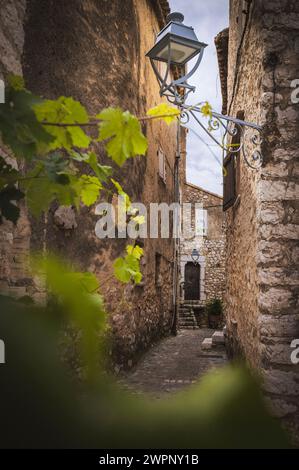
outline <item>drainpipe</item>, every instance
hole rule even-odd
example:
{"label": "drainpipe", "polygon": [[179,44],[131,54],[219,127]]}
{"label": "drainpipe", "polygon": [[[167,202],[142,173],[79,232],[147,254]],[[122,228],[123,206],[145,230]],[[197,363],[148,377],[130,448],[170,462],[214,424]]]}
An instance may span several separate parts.
{"label": "drainpipe", "polygon": [[[180,244],[180,211],[176,216],[179,229],[174,240],[174,253],[173,257],[174,261],[173,270],[173,311],[172,330],[172,334],[177,335],[177,325],[179,302],[179,266]],[[181,128],[179,120],[177,122],[177,137],[176,154],[174,172],[174,195],[175,203],[180,203],[180,195],[179,172],[179,167],[181,155]]]}

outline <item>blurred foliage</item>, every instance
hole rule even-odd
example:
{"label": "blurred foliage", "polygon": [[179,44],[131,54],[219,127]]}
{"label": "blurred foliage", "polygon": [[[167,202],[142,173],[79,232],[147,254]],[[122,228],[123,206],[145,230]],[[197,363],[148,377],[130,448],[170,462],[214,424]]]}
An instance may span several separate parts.
{"label": "blurred foliage", "polygon": [[[64,308],[54,315],[52,310],[23,305],[5,298],[0,298],[0,332],[5,341],[7,363],[0,368],[1,411],[0,448],[28,448],[163,448],[288,448],[290,443],[276,421],[270,417],[265,407],[257,384],[246,369],[232,366],[209,374],[202,381],[186,391],[163,400],[153,401],[146,397],[140,398],[120,389],[107,375],[99,373],[93,385],[77,387],[70,383],[58,357],[57,328],[54,318],[64,314]],[[70,308],[73,301],[68,287],[63,287],[62,294]],[[82,283],[75,280],[77,287]],[[91,314],[91,324],[95,320]]]}
{"label": "blurred foliage", "polygon": [[[156,402],[135,397],[120,389],[102,370],[98,350],[104,339],[106,328],[104,303],[97,280],[91,273],[73,272],[68,265],[53,257],[35,258],[33,264],[35,271],[44,278],[51,300],[47,308],[37,307],[27,297],[18,302],[5,297],[0,297],[0,335],[5,342],[6,364],[0,367],[1,402],[0,407],[0,447],[27,448],[115,448],[189,448],[288,447],[288,441],[277,423],[267,413],[256,382],[245,369],[231,367],[209,375],[198,386],[165,401]],[[112,179],[112,167],[101,165],[91,146],[98,141],[102,141],[111,160],[120,166],[130,157],[146,154],[147,143],[136,117],[118,108],[104,110],[93,119],[82,105],[71,98],[61,97],[56,100],[44,100],[26,91],[21,77],[11,77],[10,86],[6,87],[6,103],[0,106],[0,131],[2,140],[8,149],[7,158],[1,157],[0,198],[0,217],[17,223],[19,210],[15,202],[24,197],[33,215],[38,216],[56,199],[59,204],[75,206],[78,211],[81,205],[92,206],[104,192],[110,195],[113,186],[123,198],[126,209],[132,205],[119,183]],[[63,368],[60,353],[61,326],[64,322],[74,324],[80,333],[81,356],[86,366],[88,379],[78,387],[68,381],[67,371]],[[128,246],[125,255],[114,262],[115,276],[122,282],[141,282],[139,263],[142,251],[139,247]],[[177,118],[177,111],[161,108],[148,114],[155,118]],[[99,137],[94,140],[87,131],[92,126],[98,127]],[[17,169],[25,159],[25,171]],[[79,172],[77,162],[82,165]]]}
{"label": "blurred foliage", "polygon": [[95,275],[89,272],[74,272],[71,267],[56,258],[47,256],[49,257],[36,257],[32,263],[36,274],[43,278],[46,284],[47,290],[55,300],[54,307],[62,313],[63,318],[67,318],[81,333],[81,344],[82,358],[86,367],[88,378],[93,379],[99,366],[99,356],[98,352],[100,343],[104,338],[104,334],[106,330],[106,315],[103,297],[98,293],[99,289],[99,283]]}

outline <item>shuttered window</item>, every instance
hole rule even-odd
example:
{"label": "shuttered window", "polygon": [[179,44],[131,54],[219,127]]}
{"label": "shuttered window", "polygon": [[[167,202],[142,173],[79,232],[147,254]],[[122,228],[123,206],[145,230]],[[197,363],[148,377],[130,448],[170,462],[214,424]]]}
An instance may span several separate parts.
{"label": "shuttered window", "polygon": [[[223,210],[225,211],[232,206],[235,202],[237,198],[240,191],[240,151],[235,153],[228,153],[224,160],[223,167],[224,165],[223,178],[224,193],[223,196]],[[241,137],[240,132],[236,132],[238,133],[232,138],[232,144],[239,144]],[[237,116],[235,116],[239,119],[244,120],[244,111],[238,111]]]}
{"label": "shuttered window", "polygon": [[158,151],[159,169],[159,175],[165,184],[166,182],[166,157],[162,149],[160,147]]}
{"label": "shuttered window", "polygon": [[207,236],[208,228],[208,215],[207,210],[203,209],[196,209],[195,220],[196,235],[199,236]]}
{"label": "shuttered window", "polygon": [[235,166],[235,159],[234,154],[228,154],[224,161],[224,173],[223,182],[224,186],[223,203],[223,210],[225,211],[234,204],[237,196],[236,193],[236,180],[235,175],[236,177]]}

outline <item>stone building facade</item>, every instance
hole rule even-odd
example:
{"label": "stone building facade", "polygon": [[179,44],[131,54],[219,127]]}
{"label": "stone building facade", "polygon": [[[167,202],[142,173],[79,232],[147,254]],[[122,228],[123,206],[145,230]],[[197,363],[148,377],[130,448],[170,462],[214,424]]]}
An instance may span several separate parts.
{"label": "stone building facade", "polygon": [[[183,183],[182,188],[182,202],[189,205],[191,212],[184,212],[182,222],[182,236],[180,242],[180,309],[185,310],[184,315],[186,317],[186,306],[194,311],[198,325],[203,326],[206,322],[206,317],[204,313],[204,308],[207,302],[216,299],[222,300],[224,295],[225,281],[225,222],[222,207],[222,197],[189,183]],[[197,260],[192,258],[192,251],[197,250],[199,256]]]}
{"label": "stone building facade", "polygon": [[[0,20],[0,75],[5,78],[8,72],[23,74],[28,89],[44,97],[56,98],[61,95],[70,96],[82,102],[91,115],[108,106],[119,106],[139,116],[145,115],[148,109],[160,103],[159,89],[150,64],[144,55],[152,46],[156,35],[165,24],[169,6],[167,0],[117,0],[112,2],[108,0],[62,1],[58,3],[54,0],[9,0],[1,3]],[[131,366],[141,351],[157,338],[170,332],[174,322],[174,299],[173,274],[175,266],[175,247],[173,239],[148,239],[137,240],[143,248],[145,255],[142,260],[143,281],[140,286],[122,285],[114,279],[104,284],[102,289],[110,317],[112,337],[112,353],[116,368]],[[94,231],[97,218],[93,207],[81,209],[80,214],[54,205],[39,221],[26,216],[26,211],[15,230],[10,226],[2,229],[1,250],[2,262],[1,287],[7,286],[11,292],[22,286],[21,296],[27,293],[36,297],[40,294],[35,282],[20,268],[19,255],[35,250],[47,249],[62,255],[73,262],[78,269],[91,271],[97,275],[100,283],[111,276],[113,260],[122,254],[125,246],[131,240],[98,240]],[[116,176],[133,201],[145,203],[160,202],[172,203],[175,199],[176,123],[169,127],[163,122],[148,122],[143,130],[148,139],[149,145],[146,157],[138,157],[127,162],[121,170],[116,170]],[[163,179],[159,173],[159,152],[163,154],[166,171]],[[100,144],[96,151],[101,162],[107,161]]]}
{"label": "stone building facade", "polygon": [[[30,225],[27,216],[26,208],[21,204],[21,214],[16,227],[11,222],[5,221],[0,228],[0,289],[2,293],[10,293],[19,297],[26,295],[29,275],[25,268],[25,262],[29,252],[30,240]],[[25,0],[10,1],[0,1],[0,78],[5,84],[5,78],[8,73],[22,75],[22,71],[21,60],[24,42],[24,29],[23,27],[25,14],[26,4]],[[0,156],[8,161],[12,164],[16,164],[13,160],[7,153],[3,146],[0,145]]]}
{"label": "stone building facade", "polygon": [[224,101],[227,106],[227,114],[260,124],[263,128],[264,141],[261,148],[265,162],[260,170],[254,171],[247,166],[241,155],[237,155],[230,169],[229,181],[233,184],[230,193],[234,195],[233,200],[223,202],[226,206],[227,234],[226,293],[225,297],[227,328],[230,348],[233,353],[243,355],[252,366],[261,372],[265,392],[278,416],[299,434],[299,365],[291,361],[292,341],[299,338],[298,289],[298,208],[299,104],[292,101],[293,81],[299,78],[298,41],[299,19],[299,3],[294,0],[249,1],[230,0],[229,34],[224,32],[217,36],[216,41],[220,62]]}

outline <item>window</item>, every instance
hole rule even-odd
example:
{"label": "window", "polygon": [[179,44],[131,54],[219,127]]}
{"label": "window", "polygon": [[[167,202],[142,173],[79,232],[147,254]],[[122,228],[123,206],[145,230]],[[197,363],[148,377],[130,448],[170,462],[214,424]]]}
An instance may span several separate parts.
{"label": "window", "polygon": [[166,158],[165,154],[161,148],[159,148],[158,153],[159,172],[159,176],[163,181],[166,185]]}
{"label": "window", "polygon": [[208,214],[207,210],[203,209],[196,209],[195,220],[195,231],[197,236],[207,236],[208,228]]}
{"label": "window", "polygon": [[[228,153],[224,160],[223,167],[224,167],[223,178],[224,191],[223,198],[223,210],[225,211],[232,206],[233,206],[239,194],[240,190],[240,152],[236,152],[234,153]],[[239,129],[236,135],[232,139],[232,144],[240,144],[241,135]],[[244,120],[244,111],[238,111],[237,116],[235,116],[239,119]]]}
{"label": "window", "polygon": [[160,288],[162,285],[162,279],[161,266],[162,258],[161,254],[157,253],[155,255],[155,284],[157,288]]}

